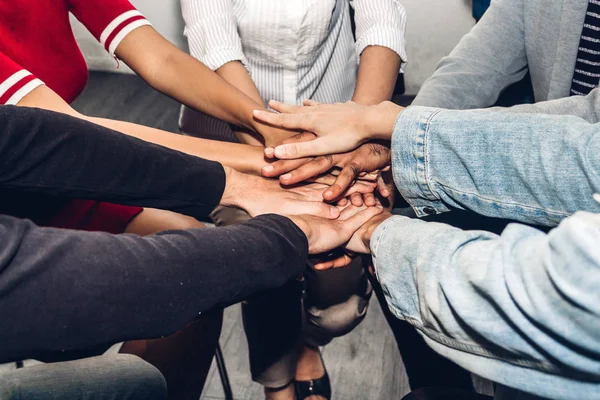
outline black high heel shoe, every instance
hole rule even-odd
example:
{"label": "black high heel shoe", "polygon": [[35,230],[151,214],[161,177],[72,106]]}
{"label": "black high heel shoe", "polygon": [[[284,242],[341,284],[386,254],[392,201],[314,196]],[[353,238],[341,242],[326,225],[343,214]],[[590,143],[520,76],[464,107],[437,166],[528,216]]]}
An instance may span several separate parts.
{"label": "black high heel shoe", "polygon": [[321,353],[319,353],[323,367],[325,372],[324,375],[320,378],[307,381],[295,380],[295,388],[296,400],[304,400],[311,396],[320,396],[327,400],[330,400],[331,396],[331,386],[330,381]]}

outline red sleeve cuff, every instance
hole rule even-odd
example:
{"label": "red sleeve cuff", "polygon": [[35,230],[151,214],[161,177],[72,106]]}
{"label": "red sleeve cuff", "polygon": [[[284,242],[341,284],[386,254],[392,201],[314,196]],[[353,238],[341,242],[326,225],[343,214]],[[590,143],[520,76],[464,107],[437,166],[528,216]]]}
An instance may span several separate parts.
{"label": "red sleeve cuff", "polygon": [[36,88],[44,84],[41,80],[38,79],[27,70],[22,69],[16,72],[0,83],[0,105],[15,105],[24,97]]}
{"label": "red sleeve cuff", "polygon": [[116,49],[122,40],[130,33],[134,30],[142,26],[151,25],[139,11],[135,10],[130,10],[120,15],[111,21],[102,32],[99,39],[100,42],[111,55],[114,55]]}

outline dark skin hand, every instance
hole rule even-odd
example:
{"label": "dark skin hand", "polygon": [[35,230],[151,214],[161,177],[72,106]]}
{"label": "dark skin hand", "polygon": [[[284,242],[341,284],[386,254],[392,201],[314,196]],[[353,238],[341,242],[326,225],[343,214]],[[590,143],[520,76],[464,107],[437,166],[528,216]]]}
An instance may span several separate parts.
{"label": "dark skin hand", "polygon": [[[285,185],[301,182],[315,177],[336,168],[341,170],[323,196],[326,201],[334,201],[341,198],[349,186],[359,179],[366,181],[377,181],[380,195],[387,198],[390,194],[389,189],[384,185],[380,177],[380,172],[388,169],[391,162],[390,149],[386,146],[378,142],[368,142],[349,152],[294,160],[278,160],[262,168],[262,174],[267,177],[274,177],[279,176],[280,182]],[[316,136],[311,133],[303,132],[283,142],[283,144],[313,140]],[[366,204],[370,206],[375,205],[373,195],[365,197]]]}

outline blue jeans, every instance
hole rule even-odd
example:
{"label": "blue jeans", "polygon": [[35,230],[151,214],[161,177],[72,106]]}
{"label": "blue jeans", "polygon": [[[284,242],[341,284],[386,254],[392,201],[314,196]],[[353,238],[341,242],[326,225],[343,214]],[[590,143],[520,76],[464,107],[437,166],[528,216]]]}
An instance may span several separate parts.
{"label": "blue jeans", "polygon": [[167,398],[167,390],[164,378],[156,368],[136,356],[123,354],[92,357],[79,360],[38,365],[14,370],[0,376],[0,398],[4,400],[48,400],[52,399],[71,400],[81,400],[85,399],[104,400],[158,400]]}

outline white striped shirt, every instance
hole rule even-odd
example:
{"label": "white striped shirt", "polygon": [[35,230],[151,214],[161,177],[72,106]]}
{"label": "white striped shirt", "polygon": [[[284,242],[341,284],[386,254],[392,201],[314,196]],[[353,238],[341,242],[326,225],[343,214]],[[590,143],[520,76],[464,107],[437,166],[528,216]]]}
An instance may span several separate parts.
{"label": "white striped shirt", "polygon": [[[181,0],[182,10],[186,25],[185,33],[189,42],[190,54],[214,70],[231,61],[239,60],[246,66],[264,102],[272,99],[299,105],[305,98],[330,103],[350,100],[354,92],[359,56],[367,46],[375,45],[390,48],[402,58],[402,68],[407,60],[404,34],[406,21],[405,9],[397,0]],[[210,122],[199,113],[183,107],[179,125],[184,132],[202,134],[218,128],[214,121]],[[349,4],[355,9],[356,42],[352,34]]]}

